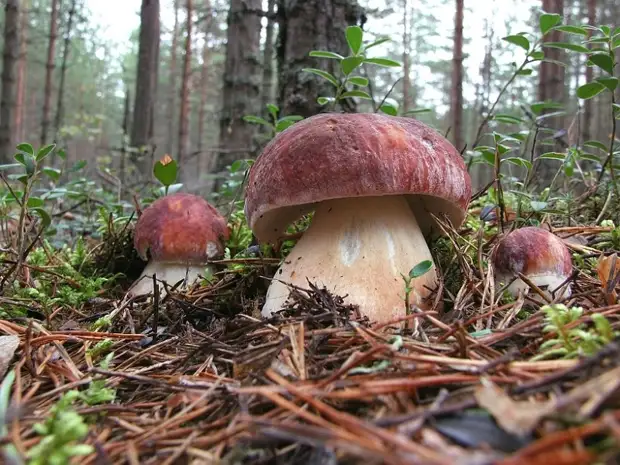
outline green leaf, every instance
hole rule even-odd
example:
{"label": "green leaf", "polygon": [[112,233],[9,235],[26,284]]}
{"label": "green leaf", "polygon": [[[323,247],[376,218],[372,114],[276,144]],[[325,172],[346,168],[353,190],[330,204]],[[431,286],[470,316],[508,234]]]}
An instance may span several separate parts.
{"label": "green leaf", "polygon": [[618,84],[618,78],[614,77],[599,77],[594,81],[598,82],[602,84],[608,89],[613,92],[616,88]]}
{"label": "green leaf", "polygon": [[537,102],[533,104],[530,105],[530,108],[533,113],[537,115],[542,114],[540,113],[544,110],[555,109],[561,109],[562,105],[559,103],[551,101],[546,101],[542,102]]}
{"label": "green leaf", "polygon": [[36,155],[36,161],[39,162],[43,160],[55,149],[56,145],[57,144],[49,144],[39,149]]}
{"label": "green leaf", "polygon": [[588,60],[611,75],[613,75],[613,61],[610,55],[606,53],[597,53],[590,55]]}
{"label": "green leaf", "polygon": [[0,165],[0,171],[8,170],[19,167],[24,166],[20,163],[14,163],[10,164],[4,164]]}
{"label": "green leaf", "polygon": [[586,47],[582,45],[575,44],[566,42],[547,42],[543,44],[544,47],[555,48],[563,49],[577,52],[586,53],[592,52]]}
{"label": "green leaf", "polygon": [[270,122],[261,117],[253,115],[246,115],[242,117],[244,121],[255,124],[259,124],[264,125],[270,127],[272,126]]}
{"label": "green leaf", "polygon": [[289,121],[296,122],[304,119],[304,117],[300,115],[288,115],[290,116],[285,116],[279,119],[278,122],[283,121]]}
{"label": "green leaf", "polygon": [[327,80],[335,86],[338,87],[339,83],[337,79],[333,75],[328,72],[319,69],[311,68],[303,68],[302,71],[311,73],[322,77]]}
{"label": "green leaf", "polygon": [[409,116],[419,114],[427,113],[432,112],[432,109],[428,108],[420,108],[416,109],[410,110],[404,113],[403,116]]}
{"label": "green leaf", "polygon": [[505,162],[513,164],[519,166],[527,168],[528,170],[532,168],[532,164],[527,160],[522,158],[516,157],[510,157],[502,160],[502,162]]}
{"label": "green leaf", "polygon": [[365,63],[372,64],[385,67],[398,67],[402,66],[402,64],[396,61],[385,58],[366,58],[364,61]]}
{"label": "green leaf", "polygon": [[594,82],[587,83],[581,86],[577,90],[577,96],[581,99],[589,99],[594,97],[605,90],[606,88],[602,83],[594,81]]}
{"label": "green leaf", "polygon": [[519,75],[523,75],[527,76],[532,75],[533,71],[533,70],[529,68],[525,68],[520,70],[515,74]]}
{"label": "green leaf", "polygon": [[232,163],[229,170],[231,173],[235,173],[239,171],[246,165],[245,160],[241,159],[239,160],[237,160]]}
{"label": "green leaf", "polygon": [[42,199],[38,197],[30,197],[27,202],[27,207],[32,208],[43,207],[44,203],[43,199]]}
{"label": "green leaf", "polygon": [[616,48],[620,47],[620,36],[616,37],[615,37],[612,42],[612,49],[616,49]]}
{"label": "green leaf", "polygon": [[497,114],[492,117],[492,121],[493,120],[505,123],[516,124],[520,124],[525,122],[520,118],[505,114]]}
{"label": "green leaf", "polygon": [[422,276],[432,269],[434,263],[430,260],[424,260],[412,268],[409,272],[409,277],[413,279],[417,278]]}
{"label": "green leaf", "polygon": [[59,149],[56,153],[58,157],[59,157],[64,160],[66,159],[66,151],[63,149]]}
{"label": "green leaf", "polygon": [[176,180],[178,168],[176,160],[173,160],[164,165],[161,161],[157,161],[154,166],[153,172],[155,177],[160,182],[167,187],[174,183]]}
{"label": "green leaf", "polygon": [[273,104],[267,104],[266,106],[268,110],[274,121],[277,120],[278,115],[279,111],[279,107]]}
{"label": "green leaf", "polygon": [[24,166],[26,171],[26,175],[29,177],[33,176],[35,171],[35,163],[34,158],[30,155],[24,152],[20,152],[14,155],[14,159]]}
{"label": "green leaf", "polygon": [[590,147],[597,148],[603,151],[603,152],[607,152],[608,151],[608,147],[602,143],[598,141],[594,140],[590,140],[583,143],[584,148],[585,147]]}
{"label": "green leaf", "polygon": [[361,48],[363,37],[363,30],[358,26],[349,26],[346,30],[346,38],[349,46],[354,54],[357,55]]}
{"label": "green leaf", "polygon": [[539,156],[538,158],[542,159],[557,160],[563,161],[567,158],[565,153],[553,152],[548,152]]}
{"label": "green leaf", "polygon": [[368,93],[360,90],[354,90],[346,92],[345,92],[339,97],[342,98],[348,98],[355,97],[372,100],[372,98]]}
{"label": "green leaf", "polygon": [[611,34],[611,30],[609,26],[603,25],[601,26],[600,27],[601,32],[602,31],[605,36],[609,37]]}
{"label": "green leaf", "polygon": [[349,82],[357,86],[367,86],[369,82],[368,79],[360,76],[352,76],[348,78],[348,82]]}
{"label": "green leaf", "polygon": [[59,180],[61,173],[60,169],[56,169],[51,167],[45,167],[40,171],[46,175],[52,179],[52,180],[57,181]]}
{"label": "green leaf", "polygon": [[385,38],[380,38],[369,44],[365,45],[365,50],[367,50],[371,48],[387,42],[391,41],[391,39],[387,37],[383,37]]}
{"label": "green leaf", "polygon": [[279,120],[277,124],[276,125],[276,133],[282,132],[283,131],[294,124],[296,122],[292,120]]}
{"label": "green leaf", "polygon": [[335,98],[333,97],[325,97],[321,96],[317,98],[317,103],[319,103],[319,105],[325,105],[327,104],[335,101]]}
{"label": "green leaf", "polygon": [[364,62],[364,58],[361,56],[351,56],[344,58],[341,62],[341,66],[343,73],[347,76],[356,69]]}
{"label": "green leaf", "polygon": [[601,161],[600,157],[593,154],[586,153],[582,153],[580,157],[580,159],[593,162],[600,163]]}
{"label": "green leaf", "polygon": [[27,143],[21,143],[16,146],[16,148],[20,151],[28,154],[34,157],[34,150],[32,145]]}
{"label": "green leaf", "polygon": [[543,35],[545,34],[555,26],[559,24],[562,19],[561,15],[554,13],[545,13],[540,16],[539,20],[539,24],[540,30]]}
{"label": "green leaf", "polygon": [[502,40],[518,46],[522,48],[527,51],[529,51],[530,47],[530,43],[529,41],[525,36],[521,35],[508,35],[510,36],[503,37]]}
{"label": "green leaf", "polygon": [[589,34],[588,33],[587,29],[582,27],[570,25],[563,25],[561,26],[557,26],[553,28],[555,30],[572,34],[586,36]]}
{"label": "green leaf", "polygon": [[340,54],[328,51],[311,51],[308,56],[320,58],[334,59],[341,60],[345,58]]}
{"label": "green leaf", "polygon": [[51,223],[51,218],[47,211],[41,208],[33,208],[32,210],[41,218],[44,228],[47,228]]}
{"label": "green leaf", "polygon": [[397,108],[392,105],[388,103],[384,103],[379,109],[382,112],[391,116],[397,116],[398,112]]}
{"label": "green leaf", "polygon": [[543,201],[531,201],[530,204],[532,208],[532,210],[536,211],[540,211],[545,209],[548,205],[548,203]]}

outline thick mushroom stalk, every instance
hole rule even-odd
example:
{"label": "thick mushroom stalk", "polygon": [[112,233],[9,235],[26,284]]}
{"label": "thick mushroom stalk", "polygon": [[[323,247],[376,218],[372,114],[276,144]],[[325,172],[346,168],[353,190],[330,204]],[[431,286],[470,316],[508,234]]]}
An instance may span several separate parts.
{"label": "thick mushroom stalk", "polygon": [[[307,288],[307,279],[314,284],[325,287],[337,295],[347,295],[346,302],[359,305],[360,311],[372,321],[390,321],[403,316],[405,308],[405,285],[402,275],[407,276],[411,268],[423,260],[433,260],[429,249],[415,217],[405,198],[400,195],[326,201],[318,205],[311,224],[277,271],[268,291],[262,313],[266,318],[282,308],[291,291],[285,283]],[[425,307],[425,300],[437,285],[437,276],[434,269],[413,281],[409,304]]]}
{"label": "thick mushroom stalk", "polygon": [[223,254],[223,241],[228,238],[229,232],[226,221],[213,206],[201,197],[184,193],[177,193],[158,199],[145,209],[137,222],[134,237],[134,245],[141,258],[149,261],[140,276],[133,284],[129,291],[134,296],[149,294],[153,292],[153,276],[155,275],[157,286],[164,292],[162,282],[172,286],[182,280],[181,288],[188,288],[202,276],[215,269],[207,263]]}
{"label": "thick mushroom stalk", "polygon": [[514,297],[521,293],[528,293],[531,287],[518,276],[522,274],[542,291],[548,299],[558,298],[563,299],[569,298],[571,294],[571,285],[566,283],[572,273],[572,258],[570,252],[562,239],[550,232],[540,227],[526,227],[512,231],[499,242],[492,255],[492,262],[494,269],[495,279],[498,285],[509,284],[506,290]]}

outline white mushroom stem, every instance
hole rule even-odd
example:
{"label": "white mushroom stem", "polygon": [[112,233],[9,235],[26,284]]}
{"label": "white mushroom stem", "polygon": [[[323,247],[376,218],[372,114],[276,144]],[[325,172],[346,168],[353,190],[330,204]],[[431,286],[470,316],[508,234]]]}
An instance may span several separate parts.
{"label": "white mushroom stem", "polygon": [[161,281],[165,281],[169,286],[173,286],[183,279],[183,283],[178,288],[185,288],[190,286],[206,273],[209,268],[203,265],[189,264],[174,262],[166,262],[150,260],[138,279],[134,282],[129,290],[130,293],[135,296],[145,295],[154,292],[153,281],[153,275],[156,274],[157,283],[160,289],[161,296],[165,295],[165,290]]}
{"label": "white mushroom stem", "polygon": [[[425,260],[432,260],[432,256],[415,217],[404,196],[383,196],[333,200],[324,202],[318,205],[310,226],[278,269],[268,290],[262,315],[267,317],[282,309],[290,293],[290,288],[280,281],[308,288],[307,278],[313,283],[345,298],[345,303],[358,304],[361,312],[374,322],[387,322],[406,315],[405,302],[405,283],[401,275],[407,276],[412,267]],[[423,298],[428,296],[437,284],[436,272],[434,268],[423,276],[413,280],[409,304],[423,306]]]}
{"label": "white mushroom stem", "polygon": [[[540,288],[544,295],[550,300],[554,300],[552,293],[555,293],[555,298],[562,300],[571,297],[571,284],[563,285],[569,276],[561,276],[550,273],[542,273],[540,274],[533,274],[525,277],[535,285]],[[501,275],[496,278],[497,283],[496,287],[501,290],[504,285],[510,283],[506,289],[514,299],[521,293],[525,294],[532,293],[529,285],[520,278],[513,279],[512,275]]]}

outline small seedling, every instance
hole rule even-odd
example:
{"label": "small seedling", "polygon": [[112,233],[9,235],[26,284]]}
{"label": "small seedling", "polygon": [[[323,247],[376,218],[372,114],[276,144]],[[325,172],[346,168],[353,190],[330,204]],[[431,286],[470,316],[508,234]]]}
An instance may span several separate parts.
{"label": "small seedling", "polygon": [[424,275],[431,270],[433,266],[433,262],[430,260],[424,260],[416,265],[409,271],[408,275],[400,274],[405,284],[405,298],[404,298],[406,310],[406,315],[410,314],[410,296],[413,289],[411,285],[413,280],[420,277]]}

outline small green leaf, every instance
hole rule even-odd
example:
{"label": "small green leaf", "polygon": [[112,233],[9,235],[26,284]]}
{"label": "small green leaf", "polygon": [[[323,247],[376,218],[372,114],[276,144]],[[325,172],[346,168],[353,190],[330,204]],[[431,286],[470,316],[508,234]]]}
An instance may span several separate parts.
{"label": "small green leaf", "polygon": [[320,58],[334,59],[341,60],[345,58],[340,54],[328,51],[311,51],[308,56]]}
{"label": "small green leaf", "polygon": [[618,78],[614,77],[600,77],[595,80],[595,81],[600,83],[604,85],[606,88],[613,92],[616,88],[618,85]]}
{"label": "small green leaf", "polygon": [[35,162],[34,157],[24,152],[20,152],[14,155],[14,159],[24,166],[26,171],[26,175],[29,177],[33,176],[35,171]]}
{"label": "small green leaf", "polygon": [[279,120],[277,124],[276,125],[276,133],[282,132],[283,131],[294,124],[295,122],[296,121],[288,120]]}
{"label": "small green leaf", "polygon": [[361,56],[351,56],[344,58],[341,62],[341,66],[343,73],[347,76],[356,69],[364,62],[364,58]]}
{"label": "small green leaf", "polygon": [[358,26],[349,26],[346,30],[346,38],[349,46],[354,54],[357,55],[361,48],[363,37],[363,30]]}
{"label": "small green leaf", "polygon": [[32,145],[27,143],[21,143],[16,146],[16,148],[20,151],[28,154],[34,157],[34,150]]}
{"label": "small green leaf", "polygon": [[356,97],[366,99],[372,99],[372,97],[366,92],[359,90],[353,90],[351,91],[345,92],[339,97],[342,98],[347,98]]}
{"label": "small green leaf", "polygon": [[172,160],[165,164],[163,164],[160,160],[155,163],[153,171],[155,178],[165,186],[167,187],[174,183],[176,180],[178,168],[175,160]]}
{"label": "small green leaf", "polygon": [[529,68],[525,68],[520,70],[517,72],[517,75],[523,75],[527,76],[532,75],[533,71],[533,70]]}
{"label": "small green leaf", "polygon": [[33,208],[32,210],[37,213],[37,215],[41,218],[44,228],[47,228],[51,223],[51,218],[47,211],[41,208]]}
{"label": "small green leaf", "polygon": [[317,103],[319,103],[319,105],[327,105],[325,104],[331,103],[335,101],[335,98],[333,97],[327,97],[321,96],[317,98]]}
{"label": "small green leaf", "polygon": [[268,110],[274,121],[277,120],[278,115],[279,111],[279,107],[273,104],[267,104],[266,106]]}
{"label": "small green leaf", "polygon": [[547,42],[542,45],[545,47],[563,49],[577,52],[586,53],[590,53],[591,50],[581,45],[565,42]]}
{"label": "small green leaf", "polygon": [[540,16],[539,20],[539,24],[540,30],[543,35],[545,34],[555,26],[561,22],[562,18],[559,14],[553,13],[545,13]]}
{"label": "small green leaf", "polygon": [[391,116],[397,116],[398,112],[397,108],[391,104],[385,103],[378,109],[382,112]]}
{"label": "small green leaf", "polygon": [[531,201],[530,204],[532,208],[532,210],[537,212],[543,210],[547,207],[548,203],[543,201]]}
{"label": "small green leaf", "polygon": [[43,199],[42,199],[38,197],[30,197],[27,202],[27,207],[32,208],[43,207],[44,203]]}
{"label": "small green leaf", "polygon": [[335,86],[338,87],[339,84],[337,79],[333,75],[328,72],[319,69],[313,68],[303,68],[302,71],[311,73],[319,76],[322,77],[327,80]]}
{"label": "small green leaf", "polygon": [[599,82],[594,81],[594,82],[587,83],[581,86],[577,90],[577,96],[581,99],[589,99],[594,97],[605,90],[607,88]]}
{"label": "small green leaf", "polygon": [[404,113],[403,116],[409,116],[419,114],[427,113],[432,112],[432,109],[428,108],[420,108],[416,109],[410,110]]}
{"label": "small green leaf", "polygon": [[253,115],[245,115],[243,118],[244,121],[254,124],[259,124],[264,125],[270,127],[272,126],[270,122],[261,117]]}
{"label": "small green leaf", "polygon": [[553,152],[548,152],[539,156],[540,159],[558,160],[563,161],[567,158],[565,153]]}
{"label": "small green leaf", "polygon": [[527,168],[528,170],[532,168],[532,164],[527,160],[522,158],[516,157],[510,157],[502,160],[502,162],[505,162],[513,164],[519,166]]}
{"label": "small green leaf", "polygon": [[519,124],[524,123],[524,120],[520,118],[505,114],[497,114],[492,117],[492,121],[493,120],[505,123],[514,124]]}
{"label": "small green leaf", "polygon": [[348,78],[348,82],[357,86],[363,86],[361,87],[368,86],[369,81],[367,80],[369,79],[360,76],[352,76]]}
{"label": "small green leaf", "polygon": [[540,60],[544,59],[545,55],[544,51],[536,50],[529,54],[529,57],[533,59],[531,60]]}
{"label": "small green leaf", "polygon": [[58,157],[59,157],[64,160],[66,159],[66,151],[63,149],[59,149],[56,153]]}
{"label": "small green leaf", "polygon": [[590,140],[583,143],[584,148],[585,147],[590,147],[597,148],[605,152],[609,151],[608,150],[608,147],[602,143],[596,140]]}
{"label": "small green leaf", "polygon": [[510,36],[503,37],[502,40],[518,46],[522,48],[527,51],[529,51],[530,47],[530,43],[529,41],[525,36],[521,35],[508,35]]}
{"label": "small green leaf", "polygon": [[533,104],[530,105],[530,109],[534,114],[539,115],[543,110],[556,109],[561,109],[562,105],[556,102],[550,101],[545,101],[543,102],[537,102]]}
{"label": "small green leaf", "polygon": [[384,58],[368,58],[363,61],[366,63],[372,64],[385,67],[398,67],[402,66],[402,64],[396,61]]}
{"label": "small green leaf", "polygon": [[613,75],[613,61],[611,57],[608,53],[595,53],[591,55],[588,60],[611,75]]}
{"label": "small green leaf", "polygon": [[365,49],[366,50],[384,43],[387,42],[391,41],[391,39],[386,37],[384,38],[380,38],[369,44],[368,44],[364,47]]}
{"label": "small green leaf", "polygon": [[422,276],[432,269],[434,263],[430,260],[424,260],[412,268],[409,272],[409,277],[413,279],[417,278]]}
{"label": "small green leaf", "polygon": [[245,160],[241,159],[239,160],[237,160],[232,163],[229,170],[231,173],[235,173],[239,171],[243,168],[246,163],[245,164]]}
{"label": "small green leaf", "polygon": [[555,30],[572,34],[586,36],[588,35],[588,30],[582,27],[570,25],[563,25],[561,26],[557,26],[553,28]]}
{"label": "small green leaf", "polygon": [[288,115],[290,116],[285,116],[279,119],[278,122],[285,121],[289,121],[296,122],[304,119],[304,117],[299,115]]}
{"label": "small green leaf", "polygon": [[20,163],[14,163],[10,164],[4,164],[0,165],[0,171],[8,170],[19,167],[24,166]]}
{"label": "small green leaf", "polygon": [[582,153],[580,157],[580,159],[593,162],[600,163],[601,160],[600,157],[593,154],[586,153]]}
{"label": "small green leaf", "polygon": [[49,144],[39,149],[36,155],[36,161],[39,162],[43,160],[55,149],[56,145],[57,144]]}

